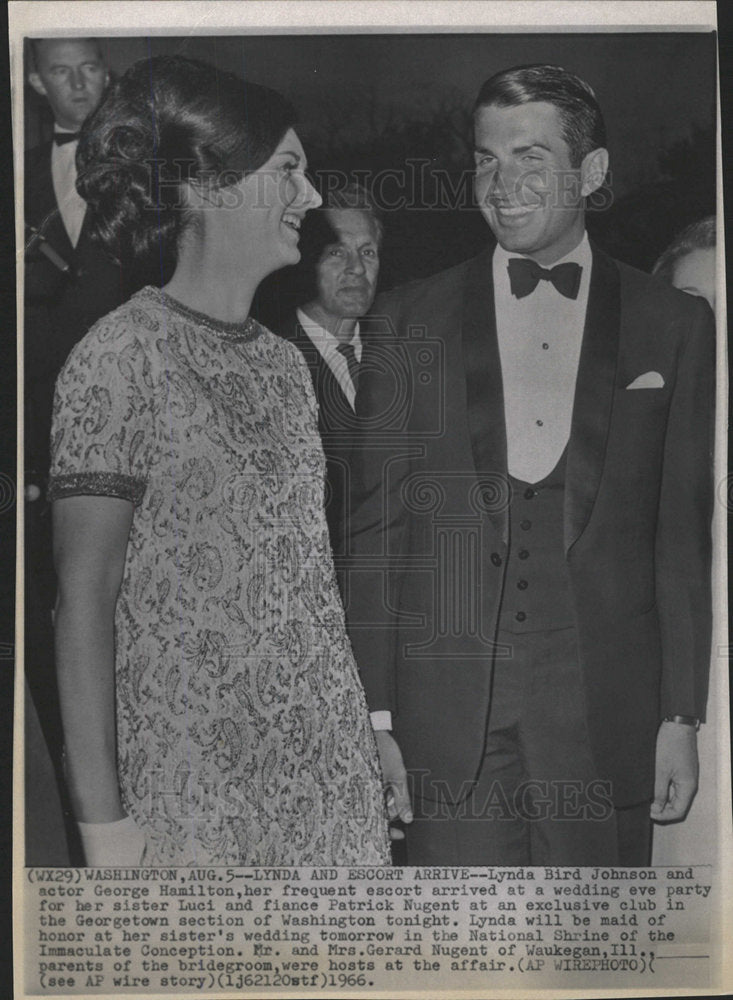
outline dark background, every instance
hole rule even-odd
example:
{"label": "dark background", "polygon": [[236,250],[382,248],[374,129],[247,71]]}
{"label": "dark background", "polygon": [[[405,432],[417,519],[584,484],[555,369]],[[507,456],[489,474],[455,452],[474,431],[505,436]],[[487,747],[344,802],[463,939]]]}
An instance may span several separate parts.
{"label": "dark background", "polygon": [[[610,254],[647,271],[680,228],[715,209],[715,36],[711,33],[468,34],[264,35],[110,38],[101,42],[113,76],[148,55],[179,53],[206,60],[246,78],[279,89],[297,106],[301,121],[300,131],[313,173],[325,183],[323,172],[366,172],[387,212],[381,288],[435,272],[472,255],[486,242],[488,229],[473,205],[470,184],[470,109],[481,82],[498,70],[525,63],[554,62],[579,75],[593,86],[606,118],[611,168],[601,210],[589,213],[588,230]],[[45,103],[26,87],[26,148],[49,136],[52,124]],[[289,293],[288,271],[269,280],[259,296],[264,306]]]}

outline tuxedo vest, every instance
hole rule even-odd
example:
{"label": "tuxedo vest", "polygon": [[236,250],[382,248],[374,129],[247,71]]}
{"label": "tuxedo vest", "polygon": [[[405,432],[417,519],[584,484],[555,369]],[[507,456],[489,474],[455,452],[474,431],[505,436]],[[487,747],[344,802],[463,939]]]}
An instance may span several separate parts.
{"label": "tuxedo vest", "polygon": [[546,478],[532,485],[510,476],[511,494],[509,514],[510,540],[504,589],[498,628],[503,631],[527,633],[566,628],[574,625],[574,618],[569,574],[564,545],[564,502],[567,447],[556,466]]}

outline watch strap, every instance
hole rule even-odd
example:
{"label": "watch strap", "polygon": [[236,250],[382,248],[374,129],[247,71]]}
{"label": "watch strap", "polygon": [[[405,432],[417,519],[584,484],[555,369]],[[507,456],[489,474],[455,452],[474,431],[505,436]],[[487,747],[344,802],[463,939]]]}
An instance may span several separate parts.
{"label": "watch strap", "polygon": [[670,722],[694,727],[696,731],[700,729],[700,720],[696,717],[684,715],[670,715],[672,716],[667,716],[661,721],[666,722]]}

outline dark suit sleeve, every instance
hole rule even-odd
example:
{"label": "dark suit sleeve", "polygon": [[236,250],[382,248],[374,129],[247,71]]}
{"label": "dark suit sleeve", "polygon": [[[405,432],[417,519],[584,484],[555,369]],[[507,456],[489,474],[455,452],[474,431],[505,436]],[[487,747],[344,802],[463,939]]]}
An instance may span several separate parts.
{"label": "dark suit sleeve", "polygon": [[384,335],[375,333],[365,347],[361,368],[357,410],[359,425],[351,457],[350,518],[345,526],[346,608],[349,633],[370,711],[387,710],[397,714],[394,683],[398,636],[397,627],[400,581],[400,558],[405,546],[406,523],[402,487],[409,472],[409,453],[406,425],[411,400],[409,363],[399,340],[393,333],[396,324],[382,312],[379,317],[385,319]]}
{"label": "dark suit sleeve", "polygon": [[713,315],[701,299],[694,306],[688,335],[678,357],[676,379],[668,417],[656,544],[656,592],[662,642],[662,666],[661,717],[677,714],[704,717],[707,694],[711,639],[711,573],[712,545],[710,528],[713,504],[713,459],[715,372],[715,329]]}
{"label": "dark suit sleeve", "polygon": [[[51,172],[51,144],[45,144],[26,153],[24,164],[24,196],[25,224],[42,232],[49,244],[66,263],[71,263],[72,248],[63,230],[57,207]],[[52,304],[61,293],[68,279],[59,269],[40,253],[39,242],[33,241],[30,229],[25,230],[25,244],[24,291],[26,304],[37,306]],[[60,233],[63,239],[58,239]]]}

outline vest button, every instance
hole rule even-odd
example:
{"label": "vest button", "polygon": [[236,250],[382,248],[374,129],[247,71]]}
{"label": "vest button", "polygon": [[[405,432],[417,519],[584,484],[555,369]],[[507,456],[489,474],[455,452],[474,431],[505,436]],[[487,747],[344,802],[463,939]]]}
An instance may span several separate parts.
{"label": "vest button", "polygon": [[533,499],[537,495],[537,491],[532,488],[527,488],[524,493],[524,498],[528,500]]}
{"label": "vest button", "polygon": [[526,519],[520,523],[520,528],[525,531],[530,529],[531,527],[531,521]]}
{"label": "vest button", "polygon": [[526,590],[528,586],[528,581],[523,579],[520,579],[517,583],[517,588],[520,590]]}
{"label": "vest button", "polygon": [[491,561],[494,566],[498,567],[502,565],[502,558],[497,552],[493,552],[490,557]]}
{"label": "vest button", "polygon": [[528,550],[524,549],[523,549],[519,551],[518,556],[519,559],[524,560],[528,558],[530,554]]}
{"label": "vest button", "polygon": [[515,618],[518,622],[522,622],[526,620],[526,616],[527,617],[525,612],[520,611],[516,613]]}

